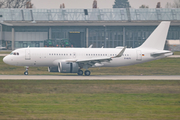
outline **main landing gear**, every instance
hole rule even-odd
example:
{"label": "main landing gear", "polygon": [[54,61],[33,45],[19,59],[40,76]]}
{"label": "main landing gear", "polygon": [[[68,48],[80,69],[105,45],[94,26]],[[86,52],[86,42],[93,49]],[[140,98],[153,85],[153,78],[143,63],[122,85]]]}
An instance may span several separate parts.
{"label": "main landing gear", "polygon": [[[85,76],[88,76],[92,73],[88,70],[87,70],[84,72]],[[77,74],[81,76],[83,75],[83,71],[81,70],[79,70]]]}
{"label": "main landing gear", "polygon": [[29,67],[27,66],[25,66],[25,70],[24,75],[28,75],[28,71]]}
{"label": "main landing gear", "polygon": [[82,70],[78,70],[78,73],[77,74],[81,76],[82,74],[83,76],[83,71]]}
{"label": "main landing gear", "polygon": [[92,73],[88,70],[86,70],[85,73],[86,76],[88,76]]}

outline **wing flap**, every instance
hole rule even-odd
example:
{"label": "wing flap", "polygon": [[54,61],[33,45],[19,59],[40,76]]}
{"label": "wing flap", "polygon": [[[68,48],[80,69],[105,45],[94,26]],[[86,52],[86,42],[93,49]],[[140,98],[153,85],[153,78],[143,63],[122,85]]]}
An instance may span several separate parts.
{"label": "wing flap", "polygon": [[105,61],[110,61],[112,59],[109,57],[105,57],[101,58],[97,58],[83,59],[78,60],[75,62],[88,62],[93,61],[99,63]]}

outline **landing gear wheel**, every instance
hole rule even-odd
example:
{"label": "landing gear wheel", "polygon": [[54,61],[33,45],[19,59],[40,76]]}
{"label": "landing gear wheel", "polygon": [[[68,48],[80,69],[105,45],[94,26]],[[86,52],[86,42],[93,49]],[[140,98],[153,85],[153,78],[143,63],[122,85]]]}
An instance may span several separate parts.
{"label": "landing gear wheel", "polygon": [[29,67],[27,66],[25,66],[25,70],[24,75],[28,75],[28,73]]}
{"label": "landing gear wheel", "polygon": [[86,76],[88,76],[92,73],[88,70],[86,70],[85,73]]}
{"label": "landing gear wheel", "polygon": [[28,71],[26,71],[25,70],[24,75],[28,75]]}
{"label": "landing gear wheel", "polygon": [[79,75],[83,75],[83,71],[81,70],[79,70],[77,74]]}

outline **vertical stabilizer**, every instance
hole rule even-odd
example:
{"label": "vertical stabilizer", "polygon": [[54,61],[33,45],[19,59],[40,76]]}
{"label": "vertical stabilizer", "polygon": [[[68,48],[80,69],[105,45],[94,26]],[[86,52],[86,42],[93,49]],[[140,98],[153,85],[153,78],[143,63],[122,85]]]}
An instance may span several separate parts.
{"label": "vertical stabilizer", "polygon": [[147,39],[139,48],[147,48],[154,49],[163,50],[164,48],[165,43],[167,36],[170,24],[170,21],[164,21],[159,24],[159,25]]}

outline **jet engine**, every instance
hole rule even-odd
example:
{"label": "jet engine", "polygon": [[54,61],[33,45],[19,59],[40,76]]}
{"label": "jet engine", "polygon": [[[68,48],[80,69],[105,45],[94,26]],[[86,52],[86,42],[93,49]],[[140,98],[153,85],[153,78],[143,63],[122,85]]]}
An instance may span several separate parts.
{"label": "jet engine", "polygon": [[58,71],[61,73],[77,73],[79,69],[79,65],[76,63],[71,63],[63,62],[59,62],[58,65]]}
{"label": "jet engine", "polygon": [[58,66],[53,66],[55,67],[48,67],[48,72],[60,72],[58,70]]}

